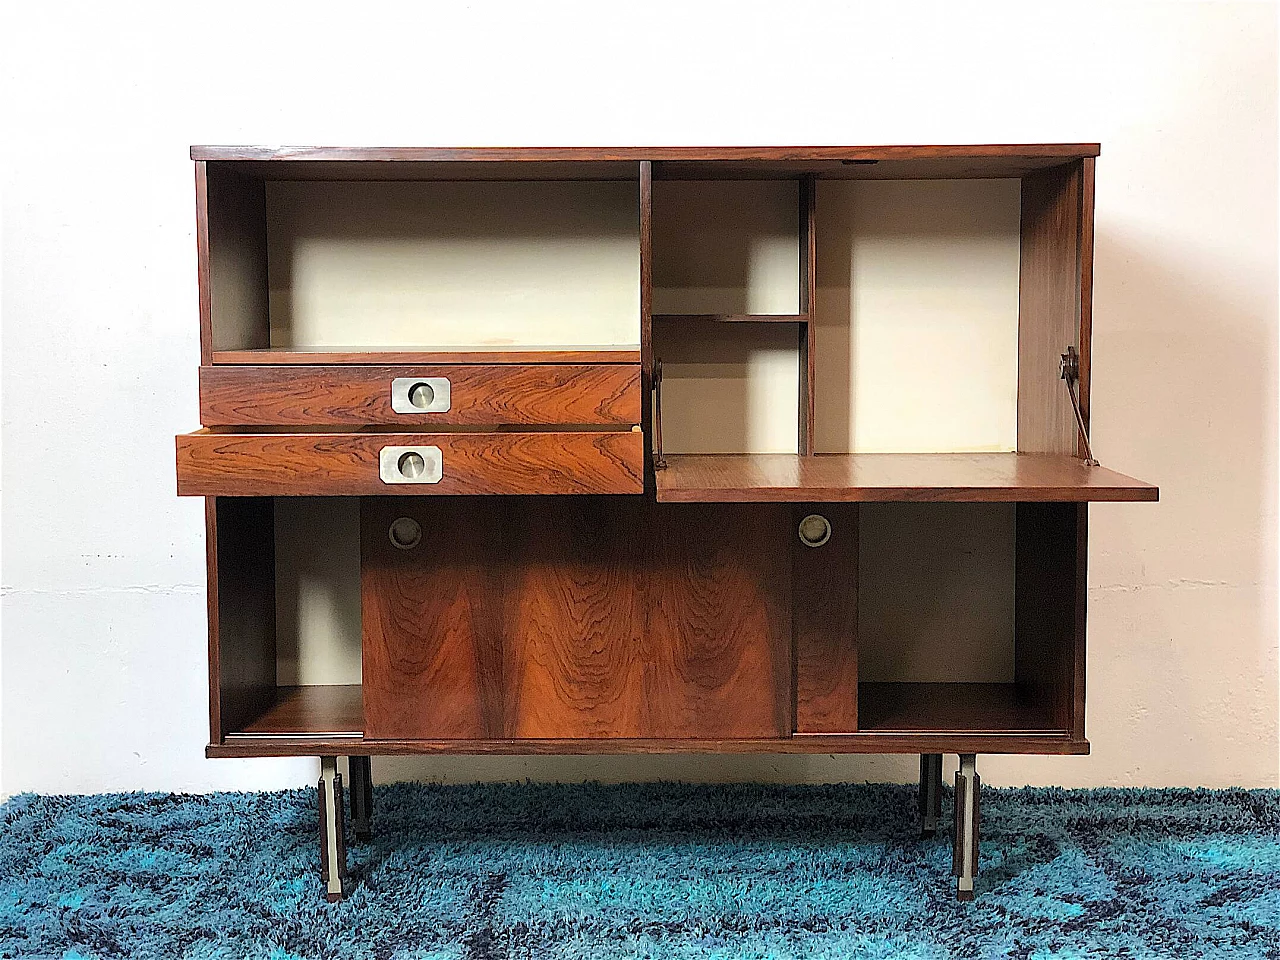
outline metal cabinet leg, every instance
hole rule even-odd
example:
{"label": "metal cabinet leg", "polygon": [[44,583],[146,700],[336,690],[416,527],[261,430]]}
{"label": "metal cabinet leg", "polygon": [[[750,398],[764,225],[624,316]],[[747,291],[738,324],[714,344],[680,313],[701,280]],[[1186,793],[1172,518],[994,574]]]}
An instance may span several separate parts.
{"label": "metal cabinet leg", "polygon": [[347,891],[347,874],[344,829],[344,801],[341,775],[337,771],[337,757],[321,757],[321,775],[318,785],[320,827],[321,875],[326,885],[327,900],[336,902],[342,899]]}
{"label": "metal cabinet leg", "polygon": [[922,838],[931,838],[935,836],[941,815],[942,754],[925,754],[920,756],[920,779],[918,801]]}
{"label": "metal cabinet leg", "polygon": [[976,771],[976,755],[961,753],[959,770],[956,775],[955,802],[955,828],[953,850],[953,874],[957,879],[957,900],[972,901],[975,895],[975,881],[978,871],[979,849],[979,806],[981,783]]}
{"label": "metal cabinet leg", "polygon": [[371,758],[367,756],[350,756],[348,760],[350,779],[350,801],[354,834],[359,841],[368,841],[371,837],[372,795]]}

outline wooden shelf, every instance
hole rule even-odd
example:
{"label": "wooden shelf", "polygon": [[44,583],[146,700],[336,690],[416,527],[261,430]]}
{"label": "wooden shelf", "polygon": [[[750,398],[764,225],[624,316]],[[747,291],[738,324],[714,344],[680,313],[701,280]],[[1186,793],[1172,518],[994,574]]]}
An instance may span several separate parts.
{"label": "wooden shelf", "polygon": [[228,739],[289,738],[358,738],[363,736],[364,722],[362,688],[358,685],[318,685],[278,687],[273,700],[266,710],[241,730],[228,734]]}
{"label": "wooden shelf", "polygon": [[636,364],[640,362],[639,346],[575,346],[517,347],[476,345],[445,348],[420,347],[416,348],[363,346],[319,346],[212,351],[212,363],[217,364],[289,365],[328,364],[530,364],[543,363],[572,364]]}
{"label": "wooden shelf", "polygon": [[971,454],[831,454],[806,457],[787,454],[667,455],[666,468],[656,471],[657,500],[661,502],[860,502],[885,501],[928,502],[1067,502],[1158,501],[1159,491],[1155,486],[1102,467],[1090,467],[1074,457],[1039,454],[979,453]]}
{"label": "wooden shelf", "polygon": [[778,314],[654,314],[652,319],[656,322],[678,322],[689,323],[704,322],[727,323],[809,323],[810,317],[806,314],[788,315]]}
{"label": "wooden shelf", "polygon": [[1063,733],[1052,729],[1051,709],[1048,704],[1031,702],[1013,683],[957,683],[865,682],[858,685],[859,729],[863,732],[886,733],[939,733],[1030,734]]}

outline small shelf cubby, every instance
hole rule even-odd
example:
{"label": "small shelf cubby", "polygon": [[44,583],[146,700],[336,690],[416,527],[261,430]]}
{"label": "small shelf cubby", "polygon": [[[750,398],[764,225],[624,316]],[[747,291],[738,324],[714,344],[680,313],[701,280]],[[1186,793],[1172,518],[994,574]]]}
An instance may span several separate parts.
{"label": "small shelf cubby", "polygon": [[858,730],[867,733],[921,734],[948,730],[976,734],[1083,736],[1082,718],[1077,715],[1077,677],[1082,681],[1082,598],[1072,586],[1083,548],[1076,534],[1081,507],[1073,504],[910,503],[860,505],[859,527],[858,626]]}
{"label": "small shelf cubby", "polygon": [[344,356],[453,350],[636,349],[640,338],[640,265],[638,164],[604,164],[566,171],[563,165],[532,164],[529,169],[440,170],[413,164],[353,177],[342,164],[279,166],[210,162],[205,165],[208,242],[210,353],[212,363],[350,362]]}
{"label": "small shelf cubby", "polygon": [[209,545],[216,558],[217,577],[210,586],[211,637],[216,643],[218,669],[213,675],[213,742],[277,741],[301,738],[350,739],[363,737],[364,723],[361,684],[361,624],[359,499],[343,497],[211,497],[206,500]]}

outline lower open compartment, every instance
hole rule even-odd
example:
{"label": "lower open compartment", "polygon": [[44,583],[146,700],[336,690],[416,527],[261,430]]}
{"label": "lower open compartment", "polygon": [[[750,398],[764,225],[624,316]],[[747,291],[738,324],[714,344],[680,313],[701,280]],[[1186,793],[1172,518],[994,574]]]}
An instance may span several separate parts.
{"label": "lower open compartment", "polygon": [[1084,585],[1083,548],[1085,506],[1059,503],[960,504],[863,504],[860,510],[858,728],[861,733],[949,733],[1063,736],[1083,740]]}
{"label": "lower open compartment", "polygon": [[773,751],[796,752],[1083,752],[1084,504],[658,504],[640,497],[209,498],[212,755],[449,752]]}

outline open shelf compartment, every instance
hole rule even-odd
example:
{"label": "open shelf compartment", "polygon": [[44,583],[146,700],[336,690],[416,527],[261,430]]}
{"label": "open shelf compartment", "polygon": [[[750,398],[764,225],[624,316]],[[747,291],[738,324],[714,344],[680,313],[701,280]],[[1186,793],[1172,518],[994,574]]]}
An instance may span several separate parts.
{"label": "open shelf compartment", "polygon": [[197,163],[202,301],[202,363],[367,363],[371,354],[386,362],[434,362],[438,353],[526,352],[531,353],[637,351],[640,340],[640,246],[639,163],[625,164],[606,179],[593,178],[593,167],[583,167],[581,178],[538,179],[539,166],[507,180],[415,179],[406,166],[407,179],[368,177],[366,168],[341,168],[350,178],[296,179],[291,167],[210,160]]}
{"label": "open shelf compartment", "polygon": [[361,673],[358,520],[357,501],[346,498],[207,497],[205,501],[210,569],[211,750],[225,743],[244,741],[255,744],[359,740],[364,730]]}
{"label": "open shelf compartment", "polygon": [[929,734],[1064,737],[1083,742],[1084,506],[1063,503],[867,504],[860,508],[857,722],[860,734]]}

